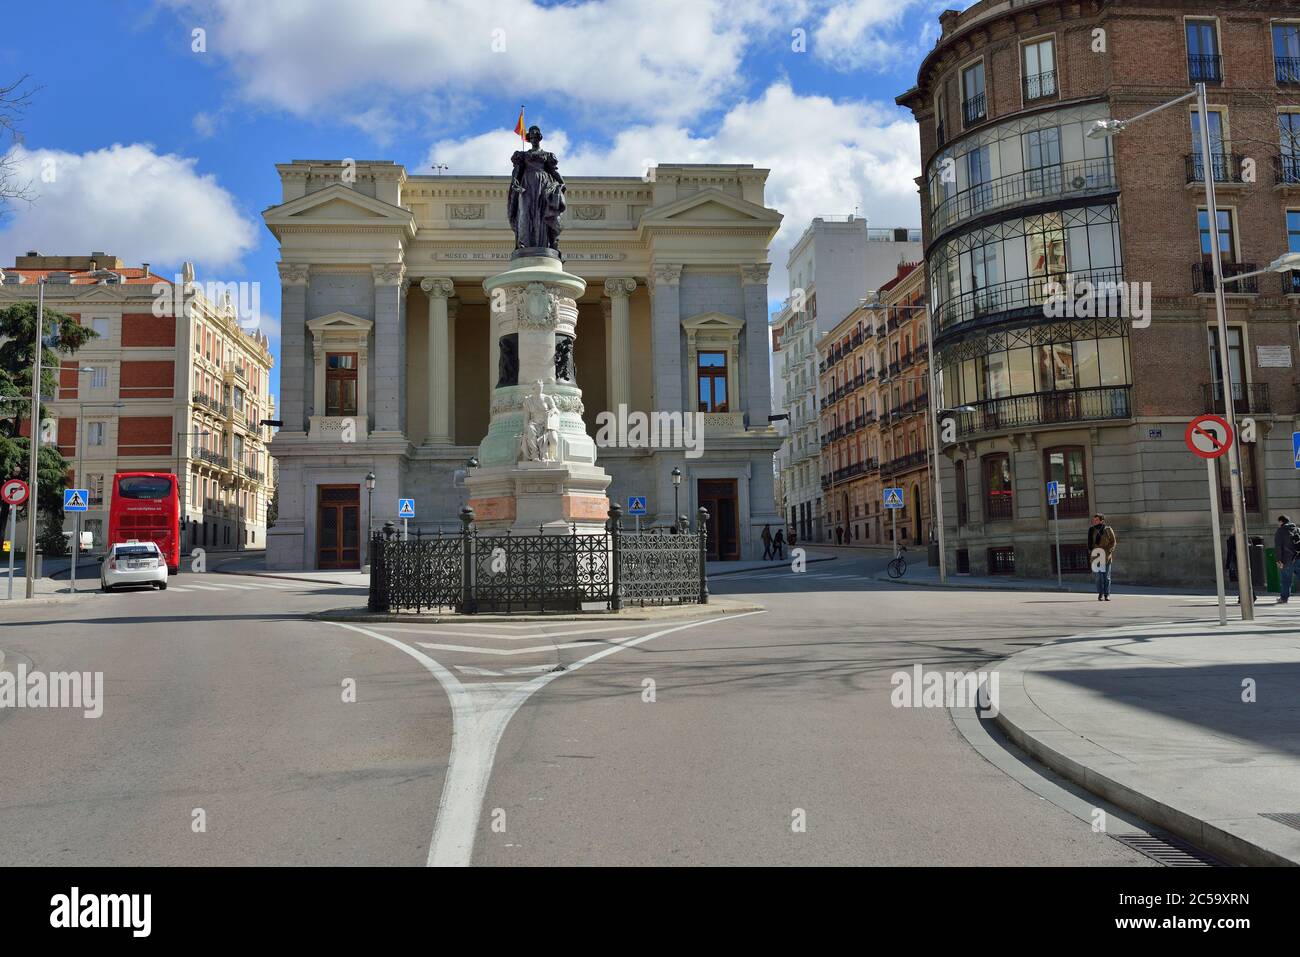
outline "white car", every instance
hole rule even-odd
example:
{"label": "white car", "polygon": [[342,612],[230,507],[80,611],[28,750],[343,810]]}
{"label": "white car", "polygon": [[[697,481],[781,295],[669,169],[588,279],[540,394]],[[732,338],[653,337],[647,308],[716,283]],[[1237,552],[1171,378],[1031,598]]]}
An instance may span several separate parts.
{"label": "white car", "polygon": [[106,592],[123,585],[148,585],[166,590],[168,575],[165,558],[156,544],[149,541],[129,541],[112,545],[103,559],[101,567],[101,590]]}

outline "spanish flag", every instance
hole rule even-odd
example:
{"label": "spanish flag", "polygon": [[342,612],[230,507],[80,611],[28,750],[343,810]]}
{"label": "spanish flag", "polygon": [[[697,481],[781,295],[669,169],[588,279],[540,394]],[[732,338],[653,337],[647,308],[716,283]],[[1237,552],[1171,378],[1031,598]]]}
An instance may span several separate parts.
{"label": "spanish flag", "polygon": [[521,138],[521,144],[525,143],[525,135],[526,131],[524,117],[524,107],[521,105],[519,116],[515,128],[515,133]]}

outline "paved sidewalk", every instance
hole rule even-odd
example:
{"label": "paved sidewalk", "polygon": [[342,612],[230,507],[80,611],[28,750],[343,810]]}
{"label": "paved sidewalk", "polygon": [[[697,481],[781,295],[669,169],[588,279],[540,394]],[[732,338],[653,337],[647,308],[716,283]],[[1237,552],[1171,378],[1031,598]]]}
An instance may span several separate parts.
{"label": "paved sidewalk", "polygon": [[[1065,577],[1059,587],[1056,579],[1032,579],[1007,576],[977,576],[953,573],[950,568],[946,585],[939,582],[938,566],[927,566],[923,554],[917,563],[912,560],[914,554],[909,551],[907,570],[901,579],[891,579],[885,569],[875,574],[875,580],[902,585],[951,588],[1086,593],[1096,595],[1095,583],[1090,579]],[[1190,595],[1213,595],[1214,582],[1210,581],[1206,590],[1158,586],[1142,586],[1114,583],[1111,590],[1113,596],[1118,598],[1124,595],[1165,595],[1183,597]],[[1235,594],[1230,592],[1227,600],[1230,607],[1235,603]],[[1272,597],[1262,596],[1261,600],[1266,603],[1272,601]]]}
{"label": "paved sidewalk", "polygon": [[[1233,863],[1257,865],[1300,864],[1300,610],[1264,604],[1254,623],[1219,626],[1216,617],[1205,621],[1115,628],[1103,634],[1072,637],[1016,654],[999,664],[998,725],[1018,746],[1049,767],[1101,797]],[[1291,825],[1265,816],[1290,815]],[[1215,603],[1206,598],[1207,614]]]}

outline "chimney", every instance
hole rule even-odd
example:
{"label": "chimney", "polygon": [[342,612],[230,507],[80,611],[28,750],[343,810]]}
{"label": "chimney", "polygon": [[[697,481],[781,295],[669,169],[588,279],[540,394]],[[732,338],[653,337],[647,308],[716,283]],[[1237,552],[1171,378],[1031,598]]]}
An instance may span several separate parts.
{"label": "chimney", "polygon": [[92,258],[90,262],[90,271],[93,273],[98,271],[98,260]]}
{"label": "chimney", "polygon": [[146,262],[142,262],[142,278],[148,278],[150,269],[150,263]]}

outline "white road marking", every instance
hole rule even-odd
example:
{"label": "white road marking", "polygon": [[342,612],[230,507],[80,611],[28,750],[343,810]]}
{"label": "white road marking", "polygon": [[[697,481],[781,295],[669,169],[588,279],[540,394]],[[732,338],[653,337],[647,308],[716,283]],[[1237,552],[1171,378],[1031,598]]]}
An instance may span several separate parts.
{"label": "white road marking", "polygon": [[201,585],[190,583],[186,587],[192,590],[215,591],[221,591],[222,589],[207,585]]}
{"label": "white road marking", "polygon": [[392,637],[350,623],[332,622],[339,627],[364,634],[397,648],[419,661],[439,682],[451,703],[453,724],[451,751],[427,860],[428,866],[468,866],[471,862],[474,841],[497,746],[511,717],[532,694],[556,678],[622,650],[671,633],[707,624],[724,622],[766,612],[757,611],[690,621],[607,647],[569,665],[564,672],[548,671],[523,684],[486,682],[464,686],[453,674],[428,655]]}
{"label": "white road marking", "polygon": [[546,639],[577,636],[614,631],[623,631],[645,627],[646,621],[639,621],[604,627],[593,627],[552,632],[536,631],[526,634],[498,634],[485,630],[472,631],[404,626],[395,626],[384,628],[386,632],[412,633],[434,637],[454,637],[491,638],[510,641]]}
{"label": "white road marking", "polygon": [[594,644],[625,644],[629,639],[594,639],[590,642],[576,642],[554,643],[514,648],[497,648],[467,645],[461,645],[421,642],[416,642],[419,646],[432,650],[438,650],[456,653],[470,653],[503,656],[543,653],[563,649],[590,647]]}

